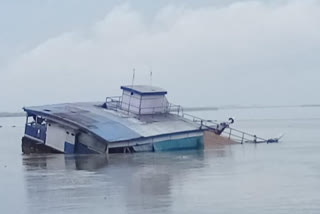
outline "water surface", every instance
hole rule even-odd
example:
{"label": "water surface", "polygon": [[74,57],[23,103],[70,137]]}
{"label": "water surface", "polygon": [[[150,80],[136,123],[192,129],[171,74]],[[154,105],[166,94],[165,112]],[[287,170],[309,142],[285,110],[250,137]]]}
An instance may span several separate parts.
{"label": "water surface", "polygon": [[290,109],[271,109],[219,111],[200,113],[208,119],[222,119],[236,115],[236,127],[266,137],[273,137],[281,132],[286,134],[280,144],[250,144],[214,147],[201,151],[189,151],[154,153],[118,154],[108,156],[21,155],[20,142],[23,132],[24,118],[0,118],[0,155],[0,209],[1,213],[137,213],[283,213],[320,213],[320,110],[316,108],[292,108]]}

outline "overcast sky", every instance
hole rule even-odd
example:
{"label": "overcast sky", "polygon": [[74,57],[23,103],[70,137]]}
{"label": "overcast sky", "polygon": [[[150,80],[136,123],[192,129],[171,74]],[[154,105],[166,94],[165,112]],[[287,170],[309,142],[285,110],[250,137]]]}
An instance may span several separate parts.
{"label": "overcast sky", "polygon": [[315,0],[285,1],[273,0],[234,1],[218,0],[196,1],[188,0],[162,1],[138,0],[130,1],[108,0],[29,0],[0,0],[0,111],[18,111],[22,106],[77,101],[91,101],[104,100],[106,96],[120,95],[120,85],[131,83],[133,67],[136,71],[135,84],[150,84],[149,71],[153,71],[153,84],[168,89],[170,102],[187,106],[219,106],[231,104],[252,105],[257,104],[262,105],[266,104],[275,105],[320,103],[318,93],[320,89],[320,1]]}

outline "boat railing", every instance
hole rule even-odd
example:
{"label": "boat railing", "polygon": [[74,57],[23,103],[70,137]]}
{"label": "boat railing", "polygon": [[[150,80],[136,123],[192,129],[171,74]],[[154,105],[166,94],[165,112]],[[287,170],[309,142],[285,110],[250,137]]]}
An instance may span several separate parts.
{"label": "boat railing", "polygon": [[198,123],[203,126],[215,126],[219,124],[218,121],[214,120],[208,120],[192,115],[187,113],[183,113],[182,116],[182,117],[193,121],[194,122]]}
{"label": "boat railing", "polygon": [[264,138],[259,137],[253,134],[248,133],[234,128],[232,128],[224,123],[219,123],[218,121],[214,120],[207,120],[187,113],[183,113],[179,115],[184,118],[192,121],[198,124],[200,128],[205,129],[209,129],[207,130],[212,131],[217,134],[218,134],[219,130],[219,126],[226,126],[220,134],[225,137],[234,141],[242,144],[243,143],[249,142],[256,143],[263,142],[267,142],[268,140]]}
{"label": "boat railing", "polygon": [[241,131],[240,130],[229,127],[227,127],[221,134],[221,135],[233,140],[237,142],[240,142],[241,144],[250,142],[253,143],[268,142],[268,140],[257,136],[256,135]]}
{"label": "boat railing", "polygon": [[169,113],[174,113],[181,116],[183,115],[183,108],[182,106],[171,103],[169,103],[167,111]]}
{"label": "boat railing", "polygon": [[130,109],[129,108],[134,110],[138,113],[146,111],[151,112],[148,114],[159,113],[175,113],[179,115],[183,114],[183,110],[182,106],[169,103],[170,104],[164,106],[148,107],[144,107],[136,106],[132,103],[128,103],[123,101],[121,96],[114,96],[110,97],[107,97],[106,100],[105,104],[105,108],[117,111],[117,110],[121,110],[125,111]]}
{"label": "boat railing", "polygon": [[123,102],[122,100],[121,105],[121,110],[128,111],[130,110],[130,112],[139,115],[149,114],[152,115],[152,114],[167,113],[168,111],[168,107],[166,106],[161,106],[143,107],[137,106],[131,103]]}
{"label": "boat railing", "polygon": [[119,108],[120,110],[121,104],[121,98],[123,97],[119,96],[114,96],[110,97],[107,97],[106,100],[106,108],[109,109],[117,111]]}
{"label": "boat railing", "polygon": [[[161,113],[169,113],[174,114],[198,124],[200,129],[205,129],[209,130],[226,137],[232,140],[240,143],[251,142],[257,143],[260,142],[267,142],[268,140],[246,132],[241,131],[237,129],[232,128],[225,122],[220,123],[216,120],[207,120],[184,112],[184,111],[182,106],[170,103],[164,108],[163,106],[157,107],[147,107],[143,108],[139,107],[126,103],[122,103],[122,96],[114,96],[112,97],[106,97],[106,108],[117,111],[119,109],[123,110],[121,105],[124,104],[131,108],[136,108],[141,110],[152,109],[151,113],[152,112],[156,112],[158,107],[165,110]],[[136,117],[139,119],[141,115],[137,113]],[[221,132],[221,127],[223,128]]]}

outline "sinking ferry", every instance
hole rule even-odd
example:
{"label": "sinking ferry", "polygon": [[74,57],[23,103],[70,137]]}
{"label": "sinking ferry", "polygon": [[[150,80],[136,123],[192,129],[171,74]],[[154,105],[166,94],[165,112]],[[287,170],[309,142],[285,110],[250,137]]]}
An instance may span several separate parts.
{"label": "sinking ferry", "polygon": [[[169,103],[166,97],[167,91],[159,87],[140,85],[134,85],[132,86],[121,86],[122,92],[121,96],[113,97],[109,97],[103,102],[69,103],[29,107],[23,108],[26,113],[26,120],[24,137],[22,139],[22,149],[23,153],[50,153],[83,154],[123,153],[142,152],[154,152],[187,149],[202,149],[206,144],[243,142],[247,140],[249,136],[257,140],[257,137],[228,127],[233,121],[232,117],[226,122],[218,123],[211,121],[202,119],[185,113],[182,107]],[[236,140],[235,136],[241,137]]]}

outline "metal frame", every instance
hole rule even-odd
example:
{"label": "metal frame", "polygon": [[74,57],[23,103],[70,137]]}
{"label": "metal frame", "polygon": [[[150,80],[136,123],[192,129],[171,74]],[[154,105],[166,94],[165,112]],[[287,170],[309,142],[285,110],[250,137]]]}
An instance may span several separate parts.
{"label": "metal frame", "polygon": [[[139,99],[140,101],[140,105],[138,106],[133,105],[129,103],[125,102],[123,102],[122,97],[123,96],[114,96],[110,97],[107,97],[106,100],[106,108],[111,110],[118,111],[118,110],[129,111],[121,108],[122,104],[129,105],[130,104],[130,108],[134,108],[139,110],[139,117],[141,114],[141,110],[150,109],[154,110],[152,112],[156,113],[155,109],[161,109],[165,107],[165,111],[163,113],[175,112],[178,114],[182,113],[183,111],[182,107],[179,105],[175,105],[171,103],[170,102],[168,106],[151,107],[147,107],[141,108],[141,99]],[[151,98],[154,99],[156,98]],[[154,113],[149,113],[152,114]]]}
{"label": "metal frame", "polygon": [[[168,107],[167,107],[165,112],[162,113],[171,113],[183,118],[199,124],[200,129],[206,129],[210,131],[216,132],[217,128],[220,124],[217,120],[206,120],[202,118],[186,113],[184,113],[182,106],[169,103]],[[242,144],[248,142],[256,143],[267,142],[268,140],[257,136],[253,134],[247,133],[227,126],[221,134],[221,135],[226,137],[234,141],[238,142]],[[118,111],[119,110],[125,110],[120,108],[123,104],[122,96],[114,96],[112,97],[106,97],[106,108],[112,110]],[[141,114],[141,101],[140,103],[140,107],[136,106],[129,106],[131,107],[139,109],[139,114],[137,114],[137,118],[140,119]],[[159,107],[152,107],[152,109],[163,108],[163,106]],[[151,107],[146,107],[145,109],[151,109]],[[123,103],[125,104],[130,105],[127,103]]]}

